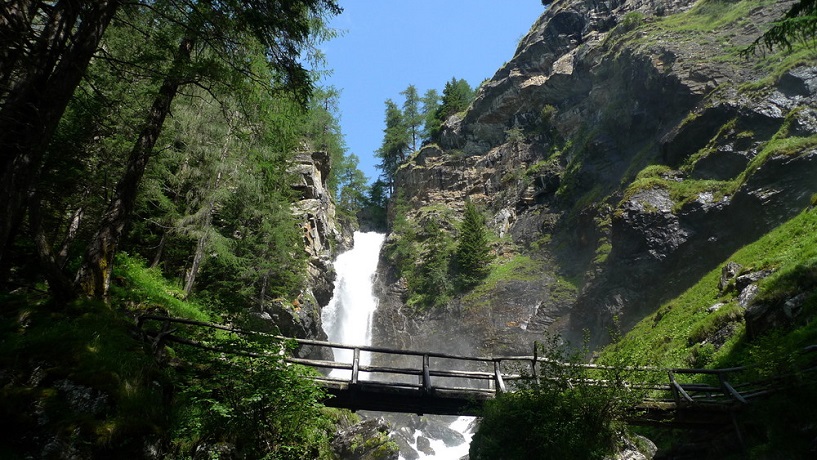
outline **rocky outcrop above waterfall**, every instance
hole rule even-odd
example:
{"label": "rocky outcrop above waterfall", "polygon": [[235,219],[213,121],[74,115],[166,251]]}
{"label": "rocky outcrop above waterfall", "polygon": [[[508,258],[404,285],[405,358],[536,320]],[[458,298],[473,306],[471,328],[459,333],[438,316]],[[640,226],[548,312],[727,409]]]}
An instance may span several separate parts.
{"label": "rocky outcrop above waterfall", "polygon": [[817,64],[813,51],[786,59],[785,55],[740,57],[737,51],[755,39],[767,24],[787,9],[791,2],[638,1],[556,0],[520,43],[514,57],[480,88],[469,110],[446,121],[438,144],[426,145],[397,172],[396,185],[403,215],[412,222],[441,221],[441,228],[454,236],[466,198],[483,207],[496,238],[492,247],[498,263],[517,267],[450,301],[446,308],[416,313],[405,305],[405,281],[386,256],[380,282],[382,299],[376,322],[381,342],[423,349],[433,344],[443,348],[528,353],[532,336],[556,329],[579,341],[583,330],[589,330],[594,343],[604,342],[615,317],[626,328],[724,262],[731,253],[808,207],[817,188]]}
{"label": "rocky outcrop above waterfall", "polygon": [[[290,169],[293,179],[291,187],[298,194],[299,200],[292,205],[292,212],[297,216],[303,234],[304,248],[308,254],[307,279],[306,287],[300,297],[293,302],[282,300],[273,301],[262,315],[265,319],[270,320],[284,335],[292,337],[325,339],[326,335],[322,328],[321,317],[321,308],[328,304],[332,296],[335,274],[332,263],[338,252],[351,248],[353,231],[351,223],[342,221],[336,214],[334,203],[326,187],[326,182],[331,168],[329,154],[320,151],[298,153]],[[300,353],[308,355],[312,352],[307,349]]]}

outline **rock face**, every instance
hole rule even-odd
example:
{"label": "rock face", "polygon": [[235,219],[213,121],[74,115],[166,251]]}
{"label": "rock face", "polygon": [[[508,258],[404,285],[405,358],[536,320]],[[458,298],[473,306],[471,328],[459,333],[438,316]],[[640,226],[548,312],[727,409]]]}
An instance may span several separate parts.
{"label": "rock face", "polygon": [[[544,331],[558,330],[577,342],[586,329],[595,345],[606,341],[615,316],[625,329],[691,285],[701,274],[718,267],[730,254],[806,208],[817,189],[817,61],[813,56],[788,65],[768,64],[759,57],[745,59],[734,52],[759,37],[764,24],[780,16],[791,2],[760,2],[746,7],[721,1],[719,11],[689,0],[562,0],[550,6],[519,45],[514,58],[479,88],[476,99],[464,115],[451,117],[444,125],[438,144],[426,145],[397,171],[396,188],[406,203],[405,218],[418,222],[439,218],[439,209],[447,209],[457,220],[467,198],[483,207],[498,241],[493,248],[500,262],[523,254],[531,260],[527,268],[485,287],[481,292],[452,300],[447,308],[419,314],[405,306],[405,279],[384,257],[379,284],[381,302],[376,319],[377,343],[452,352],[530,352],[530,342]],[[457,227],[449,220],[440,225],[455,236]],[[724,20],[728,8],[745,8]]]}
{"label": "rock face", "polygon": [[[328,304],[332,295],[335,275],[332,263],[337,251],[342,251],[351,247],[353,231],[351,225],[341,223],[335,213],[335,206],[325,186],[330,167],[328,153],[317,151],[301,153],[297,156],[290,170],[293,175],[292,187],[300,196],[300,200],[292,204],[292,212],[297,216],[303,233],[304,247],[308,254],[308,272],[307,287],[299,298],[292,303],[281,300],[272,302],[262,314],[263,318],[271,321],[285,335],[290,337],[327,339],[321,323],[321,308]],[[315,352],[308,346],[298,352],[304,356],[311,356]],[[320,354],[314,356],[329,358]]]}
{"label": "rock face", "polygon": [[396,444],[390,442],[388,435],[390,428],[383,419],[369,419],[351,426],[338,433],[331,445],[338,458],[353,460],[397,460],[399,456]]}

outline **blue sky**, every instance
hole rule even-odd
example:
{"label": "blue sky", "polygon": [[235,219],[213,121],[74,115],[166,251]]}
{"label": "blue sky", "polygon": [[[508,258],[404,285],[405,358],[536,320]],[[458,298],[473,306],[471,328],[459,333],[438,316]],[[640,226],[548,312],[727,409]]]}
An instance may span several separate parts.
{"label": "blue sky", "polygon": [[446,82],[453,77],[466,79],[473,88],[491,76],[507,61],[512,58],[518,43],[545,9],[538,0],[339,0],[344,12],[332,20],[331,27],[345,32],[342,36],[322,45],[331,74],[322,82],[341,91],[339,105],[341,126],[349,152],[360,157],[360,168],[371,182],[377,177],[375,152],[382,142],[386,98],[402,104],[400,93],[410,84],[415,85],[420,95],[433,88],[441,92]]}

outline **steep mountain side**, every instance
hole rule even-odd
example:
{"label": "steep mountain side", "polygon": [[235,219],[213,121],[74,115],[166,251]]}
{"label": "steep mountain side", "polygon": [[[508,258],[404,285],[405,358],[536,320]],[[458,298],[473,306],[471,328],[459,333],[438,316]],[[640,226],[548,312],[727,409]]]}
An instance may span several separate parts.
{"label": "steep mountain side", "polygon": [[587,329],[594,344],[604,343],[615,318],[627,329],[665,300],[677,296],[738,249],[807,208],[817,187],[817,57],[811,47],[746,57],[738,52],[761,34],[766,24],[780,16],[791,3],[766,0],[722,1],[555,1],[518,46],[516,55],[479,89],[476,99],[466,112],[453,116],[444,125],[439,145],[427,145],[398,170],[395,214],[421,228],[432,220],[453,236],[466,198],[484,207],[496,239],[492,245],[497,258],[486,282],[442,308],[419,312],[406,306],[406,281],[394,263],[393,249],[405,235],[394,233],[389,237],[380,284],[382,300],[376,321],[380,342],[417,348],[442,347],[450,351],[527,352],[530,342],[547,330],[559,330],[577,341]]}

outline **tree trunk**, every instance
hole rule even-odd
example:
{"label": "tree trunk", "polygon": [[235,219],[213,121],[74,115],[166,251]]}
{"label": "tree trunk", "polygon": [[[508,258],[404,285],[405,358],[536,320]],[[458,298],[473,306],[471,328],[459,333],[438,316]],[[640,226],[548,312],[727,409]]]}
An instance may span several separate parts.
{"label": "tree trunk", "polygon": [[31,202],[29,206],[30,212],[30,226],[33,234],[36,251],[40,267],[44,276],[48,283],[50,293],[57,303],[64,303],[74,298],[75,294],[70,280],[63,271],[57,256],[54,255],[43,228],[40,207],[40,202],[39,198],[32,198]]}
{"label": "tree trunk", "polygon": [[[208,233],[211,220],[212,219],[208,218],[206,220],[206,226],[201,237],[199,238],[193,260],[190,268],[188,271],[184,288],[185,298],[188,298],[191,292],[204,255],[204,251],[206,247]],[[208,217],[211,215],[208,212]]]}
{"label": "tree trunk", "polygon": [[18,65],[25,53],[26,42],[32,32],[31,25],[39,6],[37,1],[31,0],[12,0],[0,10],[0,50],[0,101],[4,100],[8,93],[10,83]]}
{"label": "tree trunk", "polygon": [[162,257],[168,234],[168,231],[164,231],[157,247],[156,252],[153,258],[149,267],[154,268],[158,267]]}
{"label": "tree trunk", "polygon": [[[192,292],[196,277],[202,262],[207,241],[212,223],[212,218],[216,203],[215,198],[215,194],[220,184],[224,172],[220,168],[209,189],[210,198],[208,200],[203,222],[202,226],[203,230],[202,234],[198,241],[192,264],[187,276],[184,289],[186,299]],[[229,151],[229,145],[231,141],[232,125],[228,123],[228,130],[225,136],[225,141],[217,165],[221,165],[226,158]]]}
{"label": "tree trunk", "polygon": [[140,183],[173,101],[183,80],[182,75],[189,61],[193,47],[193,39],[184,37],[179,47],[170,73],[166,76],[149,112],[146,121],[132,150],[123,175],[116,187],[114,194],[95,234],[86,251],[84,261],[77,274],[75,282],[80,291],[89,297],[104,297],[108,291],[113,260],[118,245],[125,227],[132,215]]}
{"label": "tree trunk", "polygon": [[[62,0],[52,7],[52,13],[26,61],[26,68],[18,72],[20,77],[5,99],[0,115],[0,263],[16,227],[23,218],[27,197],[39,171],[45,151],[74,92],[84,75],[103,34],[119,6],[119,0],[102,0],[90,3],[83,15],[81,3],[76,0]],[[70,33],[77,22],[76,32]]]}

